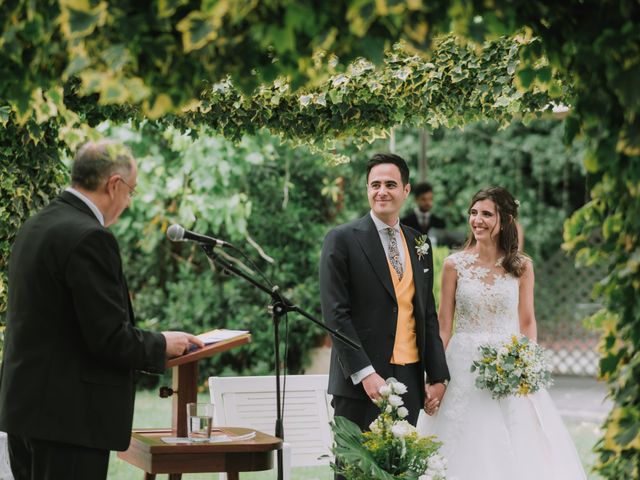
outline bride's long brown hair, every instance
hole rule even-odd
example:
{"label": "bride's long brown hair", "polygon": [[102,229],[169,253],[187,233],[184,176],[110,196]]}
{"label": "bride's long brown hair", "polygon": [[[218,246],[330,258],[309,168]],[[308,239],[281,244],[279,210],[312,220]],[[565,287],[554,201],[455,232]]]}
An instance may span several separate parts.
{"label": "bride's long brown hair", "polygon": [[[471,209],[476,202],[484,200],[491,200],[495,205],[500,221],[500,229],[497,242],[499,250],[505,253],[502,262],[502,266],[506,272],[518,277],[524,273],[526,256],[518,252],[518,233],[516,225],[516,221],[518,213],[518,205],[512,195],[504,187],[488,187],[477,192],[473,197],[469,206],[468,213],[470,214]],[[472,247],[476,244],[476,239],[471,231],[463,248],[466,249]]]}

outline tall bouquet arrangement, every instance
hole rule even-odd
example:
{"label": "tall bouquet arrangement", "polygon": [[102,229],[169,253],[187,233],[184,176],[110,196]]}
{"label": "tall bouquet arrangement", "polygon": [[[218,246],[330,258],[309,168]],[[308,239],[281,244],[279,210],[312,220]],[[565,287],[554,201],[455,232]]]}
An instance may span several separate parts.
{"label": "tall bouquet arrangement", "polygon": [[494,399],[499,399],[511,396],[525,396],[552,385],[551,371],[543,348],[523,335],[519,336],[513,335],[510,339],[498,344],[487,344],[479,346],[480,359],[473,361],[470,372],[478,372],[475,382],[476,388],[488,390]]}
{"label": "tall bouquet arrangement", "polygon": [[389,378],[379,391],[381,398],[376,402],[382,413],[370,424],[370,431],[362,432],[357,425],[343,417],[335,417],[331,425],[334,436],[333,452],[337,461],[332,466],[335,471],[341,474],[348,480],[444,480],[446,476],[446,460],[438,453],[441,443],[436,441],[434,437],[420,437],[414,427],[405,419],[408,413],[401,396],[407,392],[407,387],[393,378]]}

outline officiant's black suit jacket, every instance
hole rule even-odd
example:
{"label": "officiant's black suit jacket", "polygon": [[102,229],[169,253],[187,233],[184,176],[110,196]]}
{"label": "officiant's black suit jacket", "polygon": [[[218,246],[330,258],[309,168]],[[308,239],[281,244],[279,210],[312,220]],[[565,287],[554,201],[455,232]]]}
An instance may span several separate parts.
{"label": "officiant's black suit jacket", "polygon": [[124,450],[128,448],[131,430],[135,389],[134,370],[161,371],[165,364],[165,340],[161,334],[142,331],[134,326],[134,317],[122,268],[118,245],[112,233],[101,225],[88,207],[70,192],[64,192],[41,211],[26,222],[17,235],[10,258],[8,291],[9,297],[3,362],[0,383],[0,430],[26,437],[110,450]]}
{"label": "officiant's black suit jacket", "polygon": [[[396,332],[398,306],[384,249],[371,216],[368,214],[361,218],[333,229],[325,238],[320,263],[320,279],[322,310],[324,321],[328,326],[361,343],[362,349],[357,351],[333,338],[328,392],[332,394],[350,398],[367,400],[363,385],[353,385],[350,376],[370,364],[384,378],[391,376],[392,368],[390,364]],[[443,346],[440,336],[432,289],[434,276],[431,250],[419,261],[415,248],[418,232],[402,225],[402,230],[406,239],[413,272],[415,289],[414,306],[417,340],[422,372],[426,371],[429,382],[442,381],[449,378]],[[420,393],[421,403],[424,399],[424,390]]]}

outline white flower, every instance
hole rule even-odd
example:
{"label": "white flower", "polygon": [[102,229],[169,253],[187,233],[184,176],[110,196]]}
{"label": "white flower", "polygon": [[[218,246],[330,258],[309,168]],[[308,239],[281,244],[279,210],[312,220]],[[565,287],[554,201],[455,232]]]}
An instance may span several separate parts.
{"label": "white flower", "polygon": [[436,453],[429,457],[427,464],[427,471],[426,473],[430,475],[434,478],[444,478],[446,474],[447,459],[441,455]]}
{"label": "white flower", "polygon": [[428,254],[430,246],[427,242],[427,235],[420,235],[422,236],[416,238],[415,241],[416,245],[415,246],[419,261],[424,256]]}
{"label": "white flower", "polygon": [[408,414],[409,413],[407,408],[403,406],[401,406],[400,408],[399,406],[397,413],[400,419],[401,418],[405,418]]}
{"label": "white flower", "polygon": [[401,397],[397,395],[393,394],[389,395],[388,400],[389,404],[394,407],[398,407],[402,405],[404,403]]}
{"label": "white flower", "polygon": [[403,438],[416,430],[408,421],[402,420],[397,422],[392,425],[391,430],[392,434],[397,438]]}
{"label": "white flower", "polygon": [[390,395],[392,391],[391,387],[390,386],[385,384],[386,385],[382,385],[379,389],[379,392],[382,397],[386,397]]}
{"label": "white flower", "polygon": [[392,413],[393,409],[393,406],[389,404],[389,405],[386,406],[385,411],[387,413]]}
{"label": "white flower", "polygon": [[501,346],[498,350],[497,354],[501,357],[508,356],[509,354],[509,350],[507,347],[503,346]]}
{"label": "white flower", "polygon": [[370,425],[369,427],[372,433],[380,433],[382,432],[382,428],[379,421],[378,422],[378,418],[376,418]]}
{"label": "white flower", "polygon": [[441,455],[436,453],[429,457],[428,462],[427,462],[429,467],[435,470],[441,470],[445,469],[447,464],[447,460]]}
{"label": "white flower", "polygon": [[390,385],[393,392],[394,393],[401,395],[406,393],[407,389],[406,385],[400,382],[395,382]]}

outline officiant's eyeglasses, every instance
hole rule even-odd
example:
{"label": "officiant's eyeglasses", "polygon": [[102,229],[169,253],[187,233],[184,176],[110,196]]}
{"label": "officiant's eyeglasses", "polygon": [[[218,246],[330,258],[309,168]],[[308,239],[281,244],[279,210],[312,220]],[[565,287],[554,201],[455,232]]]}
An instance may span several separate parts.
{"label": "officiant's eyeglasses", "polygon": [[121,177],[119,177],[119,180],[123,182],[129,189],[129,194],[128,194],[130,198],[133,198],[137,193],[135,189],[135,188],[130,185]]}

